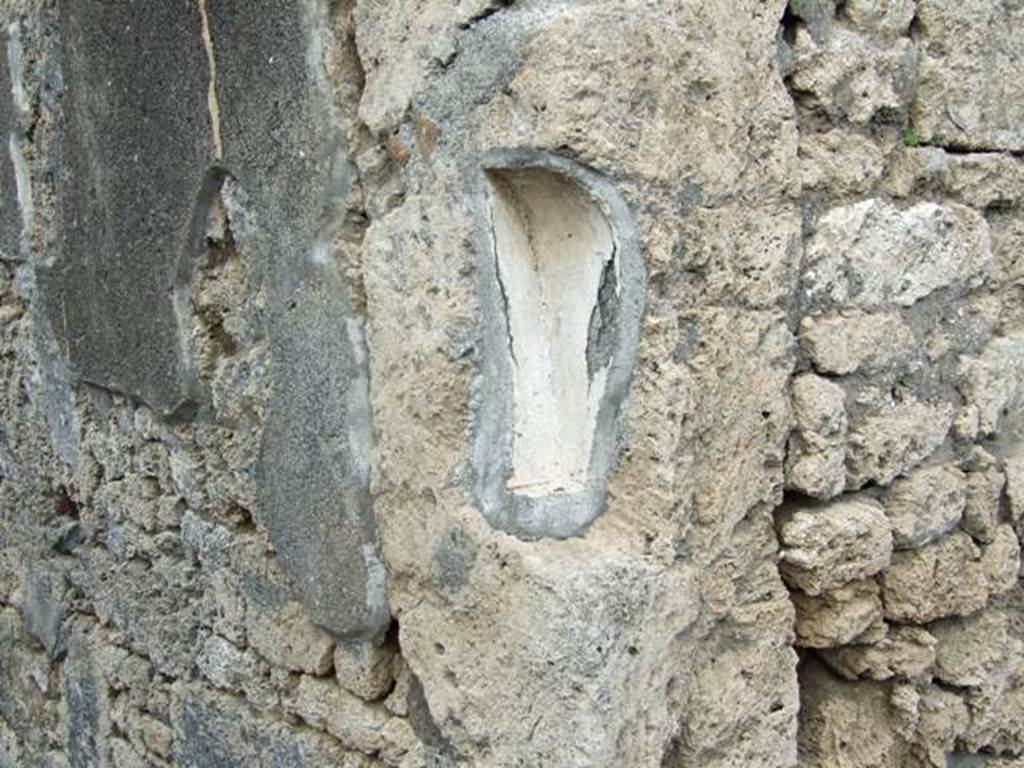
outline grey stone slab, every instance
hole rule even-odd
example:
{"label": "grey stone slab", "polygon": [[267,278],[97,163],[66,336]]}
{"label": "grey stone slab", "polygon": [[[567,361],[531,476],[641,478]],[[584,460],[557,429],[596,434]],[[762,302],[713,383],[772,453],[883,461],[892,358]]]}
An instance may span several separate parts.
{"label": "grey stone slab", "polygon": [[211,0],[209,19],[216,57],[224,168],[239,196],[229,203],[237,239],[250,258],[267,294],[271,384],[260,462],[260,516],[313,621],[340,636],[379,636],[386,628],[389,615],[385,600],[383,565],[378,561],[374,521],[368,493],[371,432],[366,354],[362,318],[352,310],[348,288],[328,246],[344,221],[345,201],[352,171],[345,160],[341,138],[330,117],[329,95],[309,61],[323,22],[311,14],[309,4],[292,0]]}
{"label": "grey stone slab", "polygon": [[193,3],[139,3],[126,0],[100,3],[60,2],[59,19],[65,87],[60,122],[60,171],[56,181],[60,229],[57,259],[41,272],[41,282],[52,325],[79,379],[137,398],[165,414],[172,414],[194,399],[194,388],[175,298],[188,281],[193,255],[202,244],[201,228],[211,194],[212,139],[207,107],[208,69],[197,8]]}
{"label": "grey stone slab", "polygon": [[182,768],[318,768],[325,766],[345,766],[346,753],[332,740],[321,734],[290,726],[284,723],[258,717],[246,705],[228,697],[199,688],[179,689],[172,716],[175,734],[174,749],[174,763]]}

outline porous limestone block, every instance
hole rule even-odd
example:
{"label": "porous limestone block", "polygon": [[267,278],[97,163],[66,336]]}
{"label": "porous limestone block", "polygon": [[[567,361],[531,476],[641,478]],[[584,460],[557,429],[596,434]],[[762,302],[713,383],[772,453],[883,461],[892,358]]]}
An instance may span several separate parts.
{"label": "porous limestone block", "polygon": [[838,384],[813,374],[804,374],[794,379],[792,386],[793,414],[795,429],[790,439],[786,463],[786,480],[788,486],[814,497],[828,499],[841,493],[845,484],[845,450],[846,432],[845,391]]}
{"label": "porous limestone block", "polygon": [[1006,482],[1004,474],[993,466],[986,469],[967,473],[967,484],[965,508],[960,525],[966,531],[979,543],[991,543],[999,519],[1001,499]]}
{"label": "porous limestone block", "polygon": [[393,644],[385,643],[377,643],[361,640],[339,640],[334,650],[334,671],[339,684],[345,689],[367,701],[375,701],[387,695],[395,685],[394,671],[396,650]]}
{"label": "porous limestone block", "polygon": [[892,555],[892,536],[883,506],[870,497],[861,495],[842,498],[820,506],[805,505],[790,507],[780,515],[779,536],[782,547],[780,569],[788,584],[811,595],[818,595],[827,590],[874,575],[887,566]]}
{"label": "porous limestone block", "polygon": [[959,617],[936,622],[928,628],[937,641],[935,676],[948,685],[962,687],[976,687],[982,685],[988,678],[993,668],[1003,660],[1007,651],[1009,618],[1002,610],[989,609],[967,617]]}
{"label": "porous limestone block", "polygon": [[963,358],[960,365],[959,388],[966,402],[966,411],[971,414],[971,420],[977,419],[977,434],[988,437],[1011,425],[1019,426],[1022,420],[1021,411],[1024,406],[1024,334],[1015,334],[992,339],[979,356]]}
{"label": "porous limestone block", "polygon": [[935,661],[937,641],[930,632],[922,628],[906,625],[892,625],[884,638],[873,644],[856,644],[820,651],[821,657],[833,670],[850,680],[862,679],[885,680],[892,678],[912,679],[923,678],[929,673]]}
{"label": "porous limestone block", "polygon": [[881,177],[885,167],[883,154],[877,145],[859,134],[837,128],[825,133],[810,133],[801,135],[799,153],[801,178],[805,189],[826,189],[835,194],[863,194],[869,191]]}
{"label": "porous limestone block", "polygon": [[913,109],[913,126],[923,141],[955,148],[1014,151],[1024,150],[1024,83],[1019,76],[1019,62],[1024,54],[1024,9],[1014,3],[993,3],[986,0],[917,0],[917,38],[921,49],[920,77]]}
{"label": "porous limestone block", "polygon": [[980,285],[991,270],[993,261],[988,227],[984,219],[972,209],[958,204],[940,205],[927,201],[902,210],[879,198],[830,209],[822,216],[807,244],[802,286],[813,306],[825,308],[838,306],[874,310],[896,307],[907,307],[941,289],[965,291]]}
{"label": "porous limestone block", "polygon": [[1006,494],[1009,512],[1019,533],[1024,522],[1024,451],[1019,451],[1006,460],[1004,470],[1006,481]]}
{"label": "porous limestone block", "polygon": [[865,125],[876,119],[892,121],[908,111],[916,61],[916,52],[911,42],[904,38],[898,38],[879,44],[845,26],[833,26],[828,36],[821,40],[816,40],[812,29],[801,25],[796,31],[793,47],[794,69],[791,79],[793,88],[809,106],[827,116],[832,122],[847,121],[856,125]]}
{"label": "porous limestone block", "polygon": [[903,766],[908,756],[907,746],[900,735],[898,713],[890,703],[886,685],[872,681],[850,682],[835,675],[819,659],[807,658],[800,668],[801,700],[799,739],[801,766],[808,768],[834,768],[839,765],[854,768],[867,768],[871,766]]}
{"label": "porous limestone block", "polygon": [[877,583],[872,578],[847,584],[814,596],[795,591],[791,595],[796,611],[795,628],[797,645],[810,648],[828,648],[844,645],[857,639],[882,618],[882,607]]}
{"label": "porous limestone block", "polygon": [[919,348],[910,329],[897,313],[884,312],[880,313],[846,313],[839,315],[807,316],[800,322],[800,346],[810,359],[815,369],[821,373],[845,375],[860,371],[872,373],[910,362],[919,354]]}
{"label": "porous limestone block", "polygon": [[967,477],[955,464],[945,464],[917,469],[894,483],[885,500],[885,508],[892,530],[895,549],[906,549],[922,546],[947,533],[954,528],[961,519],[967,500]]}
{"label": "porous limestone block", "polygon": [[894,552],[891,565],[881,574],[882,595],[886,618],[896,622],[925,623],[949,616],[967,615],[984,607],[988,598],[990,585],[981,551],[967,533],[955,530],[942,539],[917,549]]}
{"label": "porous limestone block", "polygon": [[898,476],[906,473],[937,450],[944,442],[952,424],[955,410],[951,404],[943,402],[923,402],[915,399],[889,400],[850,420],[846,450],[847,490],[855,490],[869,483],[888,485]]}
{"label": "porous limestone block", "polygon": [[886,36],[895,36],[904,35],[908,30],[915,14],[915,0],[846,0],[842,7],[842,17],[860,31]]}
{"label": "porous limestone block", "polygon": [[362,751],[370,753],[378,752],[384,745],[383,730],[391,716],[384,708],[369,704],[342,688],[332,679],[303,675],[298,683],[293,701],[287,703],[288,709],[315,727],[322,728],[342,742]]}
{"label": "porous limestone block", "polygon": [[333,662],[335,640],[329,633],[311,623],[302,605],[296,601],[284,599],[280,601],[263,602],[249,598],[246,614],[246,634],[252,647],[271,663],[291,670],[320,675],[329,671]]}
{"label": "porous limestone block", "polygon": [[1019,577],[1021,560],[1020,543],[1012,525],[1002,524],[997,526],[993,532],[992,541],[982,546],[983,556],[983,563],[991,594],[1002,594],[1016,587]]}

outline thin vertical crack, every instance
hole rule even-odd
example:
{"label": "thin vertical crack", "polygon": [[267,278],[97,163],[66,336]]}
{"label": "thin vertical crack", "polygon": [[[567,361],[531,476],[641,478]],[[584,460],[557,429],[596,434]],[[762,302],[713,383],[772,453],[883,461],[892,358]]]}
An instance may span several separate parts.
{"label": "thin vertical crack", "polygon": [[216,89],[217,77],[216,62],[207,6],[208,0],[197,0],[201,23],[201,35],[208,62],[209,72],[209,82],[207,102],[211,125],[214,160],[218,165],[223,159],[223,148],[221,136],[220,113],[220,107]]}

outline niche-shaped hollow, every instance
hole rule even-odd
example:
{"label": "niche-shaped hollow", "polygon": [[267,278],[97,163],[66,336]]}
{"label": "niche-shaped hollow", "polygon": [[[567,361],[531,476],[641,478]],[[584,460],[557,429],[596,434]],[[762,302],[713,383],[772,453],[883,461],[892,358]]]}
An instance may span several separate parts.
{"label": "niche-shaped hollow", "polygon": [[524,538],[576,536],[603,511],[606,479],[617,454],[619,418],[636,354],[644,277],[634,229],[624,202],[607,180],[562,158],[509,156],[485,170],[486,223],[481,274],[485,328],[483,379],[475,449],[476,491],[484,515],[494,525]]}

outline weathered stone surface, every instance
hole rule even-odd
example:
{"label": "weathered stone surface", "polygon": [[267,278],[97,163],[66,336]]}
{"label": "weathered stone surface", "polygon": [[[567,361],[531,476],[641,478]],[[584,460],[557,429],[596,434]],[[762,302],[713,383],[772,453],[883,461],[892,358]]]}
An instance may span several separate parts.
{"label": "weathered stone surface", "polygon": [[1021,561],[1020,544],[1012,525],[1004,524],[996,527],[991,542],[983,546],[983,562],[991,593],[1000,594],[1007,592],[1017,586],[1020,572]]}
{"label": "weathered stone surface", "polygon": [[892,529],[894,549],[904,549],[922,546],[947,533],[954,528],[961,519],[967,500],[967,477],[956,465],[947,464],[920,468],[894,483],[885,500],[885,510]]}
{"label": "weathered stone surface", "polygon": [[1019,451],[1005,461],[1005,477],[1006,481],[1005,488],[1009,511],[1019,534],[1024,526],[1024,451]]}
{"label": "weathered stone surface", "polygon": [[1024,54],[1024,9],[1013,3],[996,4],[975,0],[964,3],[951,0],[919,0],[917,7],[918,38],[921,42],[920,80],[914,104],[913,123],[922,140],[957,148],[1022,151],[1024,144],[1024,86],[1014,74],[1016,64]]}
{"label": "weathered stone surface", "polygon": [[862,679],[885,680],[895,677],[906,679],[922,678],[927,676],[935,662],[937,640],[931,633],[919,627],[896,625],[890,627],[886,636],[873,645],[855,644],[840,648],[821,650],[820,655],[830,668],[850,680]]}
{"label": "weathered stone surface", "polygon": [[[0,9],[14,113],[0,121],[15,177],[0,182],[0,484],[0,754],[22,766],[460,766],[945,767],[948,752],[1020,754],[1024,746],[1019,547],[1006,515],[1021,517],[1016,353],[1006,344],[1024,328],[1021,157],[926,145],[914,62],[989,65],[1014,27],[956,41],[933,39],[925,21],[941,3],[909,0],[740,0],[736,4],[413,0],[197,0],[147,14],[125,0],[95,6],[11,0]],[[933,683],[934,625],[1005,611],[1007,629],[990,633],[972,684]],[[59,367],[70,350],[110,379],[72,386]],[[545,504],[482,504],[482,491],[509,483]],[[129,324],[147,311],[130,339],[95,336],[96,318]],[[947,93],[956,98],[987,75],[971,69]],[[64,300],[90,323],[60,325]],[[101,294],[104,268],[118,273],[117,293]],[[567,498],[595,477],[589,498]],[[948,677],[962,670],[948,644]]]}
{"label": "weathered stone surface", "polygon": [[1006,653],[1008,617],[999,610],[986,610],[969,617],[944,620],[931,625],[930,630],[938,642],[936,654],[935,676],[946,684],[963,687],[979,686],[987,680],[992,668],[1002,661]]}
{"label": "weathered stone surface", "polygon": [[322,734],[291,728],[285,723],[257,716],[245,705],[230,697],[209,693],[197,687],[179,686],[175,689],[172,710],[174,734],[174,762],[184,768],[207,768],[214,765],[226,768],[248,768],[253,765],[262,768],[317,768],[328,765],[350,768],[366,768],[370,764],[364,758],[348,753],[333,740]]}
{"label": "weathered stone surface", "polygon": [[810,648],[831,648],[856,641],[871,627],[882,618],[882,607],[877,583],[872,579],[854,582],[827,591],[815,596],[794,592],[792,596],[796,612],[795,628],[797,645]]}
{"label": "weathered stone surface", "polygon": [[820,220],[806,247],[806,268],[802,277],[803,288],[812,304],[823,307],[842,305],[868,310],[892,307],[907,307],[941,289],[965,290],[980,285],[993,265],[988,227],[980,215],[965,206],[921,203],[903,211],[877,198],[829,210]]}
{"label": "weathered stone surface", "polygon": [[851,420],[846,448],[847,490],[854,490],[872,482],[881,485],[891,483],[897,476],[905,474],[931,455],[944,443],[955,414],[952,405],[941,402],[931,403],[908,399],[900,401],[892,400],[870,410],[863,416]]}
{"label": "weathered stone surface", "polygon": [[846,432],[845,391],[838,385],[814,374],[804,374],[795,379],[792,386],[793,414],[795,429],[788,446],[786,465],[786,480],[788,486],[814,497],[827,499],[840,494],[845,486],[845,452]]}
{"label": "weathered stone surface", "polygon": [[290,705],[295,713],[314,726],[322,727],[341,741],[367,753],[378,753],[384,746],[384,729],[391,715],[383,708],[369,704],[341,688],[335,680],[303,676],[299,682],[294,702]]}
{"label": "weathered stone surface", "polygon": [[[2,45],[4,66],[0,66],[0,117],[0,136],[8,142],[8,151],[0,152],[0,244],[0,262],[15,262],[22,258],[22,234],[23,230],[22,203],[19,199],[18,160],[24,162],[21,155],[17,108],[14,104],[10,65],[5,62],[11,62],[20,53],[13,53],[9,48],[17,43],[4,40]],[[24,188],[24,178],[20,186]]]}
{"label": "weathered stone surface", "polygon": [[1024,407],[1024,335],[1016,334],[993,339],[978,357],[964,357],[961,362],[959,387],[966,401],[970,419],[977,422],[977,432],[984,436],[993,436],[1000,428],[1009,429],[1020,426],[1022,422],[1021,412]]}
{"label": "weathered stone surface", "polygon": [[355,309],[356,294],[338,249],[353,172],[344,154],[344,139],[332,119],[330,96],[323,77],[321,20],[300,0],[247,2],[223,0],[211,4],[210,27],[216,53],[225,166],[233,179],[228,207],[238,245],[250,254],[261,287],[265,287],[270,354],[267,408],[260,452],[258,512],[313,621],[337,634],[376,636],[386,628],[388,615],[369,494],[370,414],[363,319]]}
{"label": "weathered stone surface", "polygon": [[28,630],[51,656],[56,656],[61,639],[61,629],[65,616],[65,610],[62,603],[64,588],[64,574],[59,570],[49,571],[37,567],[30,567],[26,579],[24,598],[21,608],[25,623]]}
{"label": "weathered stone surface", "polygon": [[801,765],[816,768],[886,766],[904,765],[908,755],[907,746],[898,733],[896,719],[884,685],[873,682],[850,683],[832,674],[820,660],[808,658],[801,667],[801,727],[799,732]]}
{"label": "weathered stone surface", "polygon": [[65,736],[70,761],[73,766],[102,766],[107,764],[108,756],[107,739],[111,728],[107,690],[97,671],[91,650],[89,637],[84,634],[75,634],[69,641],[68,656],[61,668],[61,687],[67,712],[66,721],[67,732]]}
{"label": "weathered stone surface", "polygon": [[881,574],[882,594],[886,618],[900,622],[927,623],[943,617],[968,615],[984,607],[988,598],[990,585],[981,551],[967,534],[961,531],[955,531],[938,541],[915,550],[907,550],[894,553],[891,565]]}
{"label": "weathered stone surface", "polygon": [[210,199],[210,171],[215,161],[206,102],[208,75],[196,7],[176,2],[145,10],[129,0],[100,4],[67,4],[59,14],[65,91],[61,104],[62,158],[57,184],[60,230],[59,253],[48,258],[39,278],[50,321],[77,375],[87,382],[137,398],[164,414],[172,414],[197,396],[186,342],[182,337],[180,290],[187,285],[194,256],[202,245],[202,230],[197,231]]}
{"label": "weathered stone surface", "polygon": [[392,643],[373,644],[363,641],[339,641],[334,652],[334,670],[338,683],[348,691],[368,701],[376,701],[388,695],[396,685],[394,674],[396,650]]}
{"label": "weathered stone surface", "polygon": [[980,543],[991,543],[1000,516],[1001,500],[1006,482],[1004,474],[993,466],[986,469],[967,473],[967,487],[965,508],[961,522],[961,527]]}
{"label": "weathered stone surface", "polygon": [[827,189],[846,194],[862,194],[868,192],[881,177],[884,169],[884,157],[877,145],[856,133],[835,129],[826,133],[801,136],[799,153],[801,175],[803,186],[808,189]]}
{"label": "weathered stone surface", "polygon": [[859,371],[870,373],[888,369],[914,359],[919,351],[913,334],[897,313],[862,314],[854,313],[847,315],[808,316],[802,320],[800,330],[801,347],[819,373],[846,375]]}
{"label": "weathered stone surface", "polygon": [[914,0],[846,0],[842,7],[843,18],[859,30],[884,36],[891,35],[904,35],[908,30],[915,15],[916,5]]}
{"label": "weathered stone surface", "polygon": [[334,638],[327,632],[312,624],[302,605],[291,599],[285,591],[253,576],[244,583],[243,592],[247,597],[246,634],[249,642],[262,656],[272,663],[290,670],[319,675],[325,674],[331,668],[335,646]]}
{"label": "weathered stone surface", "polygon": [[784,511],[778,533],[782,545],[780,569],[787,583],[811,595],[817,595],[826,590],[876,574],[888,565],[892,554],[892,535],[882,506],[870,497],[856,496],[843,498],[820,506],[798,506]]}
{"label": "weathered stone surface", "polygon": [[865,125],[872,121],[895,122],[906,112],[908,97],[914,79],[916,52],[909,40],[898,37],[878,45],[868,37],[854,32],[844,26],[834,26],[825,38],[816,41],[813,28],[798,27],[793,46],[794,72],[791,78],[793,89],[806,106],[825,115],[832,122],[847,121],[856,125]]}

